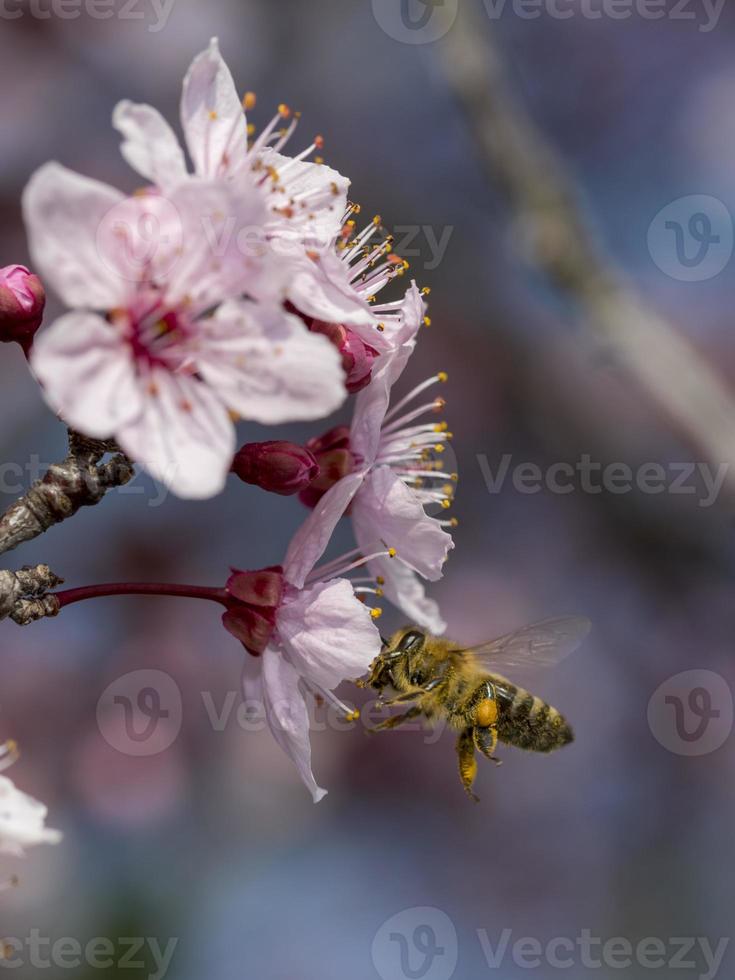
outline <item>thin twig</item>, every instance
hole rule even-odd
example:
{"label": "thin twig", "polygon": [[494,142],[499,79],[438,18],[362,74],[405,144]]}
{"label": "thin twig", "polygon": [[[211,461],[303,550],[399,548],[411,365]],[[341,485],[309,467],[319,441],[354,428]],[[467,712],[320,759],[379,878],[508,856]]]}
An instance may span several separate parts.
{"label": "thin twig", "polygon": [[[0,554],[13,550],[17,546],[38,536],[53,526],[71,517],[82,507],[96,505],[110,489],[127,484],[134,474],[134,465],[112,441],[94,440],[69,430],[69,453],[62,463],[52,465],[41,479],[35,482],[31,488],[9,508],[0,519]],[[115,453],[108,462],[100,462],[108,453]]]}
{"label": "thin twig", "polygon": [[483,165],[494,183],[499,184],[513,207],[519,228],[531,247],[535,262],[555,287],[579,305],[584,320],[690,438],[717,464],[728,463],[728,479],[735,483],[735,400],[720,375],[671,324],[644,303],[624,280],[586,224],[573,187],[560,158],[544,138],[524,107],[513,97],[492,31],[475,12],[481,5],[476,1],[463,3],[454,25],[440,47],[446,78],[470,120]]}

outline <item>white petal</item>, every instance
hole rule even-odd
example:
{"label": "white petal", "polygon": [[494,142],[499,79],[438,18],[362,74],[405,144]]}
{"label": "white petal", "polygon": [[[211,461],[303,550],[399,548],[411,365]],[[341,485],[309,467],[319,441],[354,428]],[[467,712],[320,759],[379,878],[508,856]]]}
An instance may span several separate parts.
{"label": "white petal", "polygon": [[295,420],[310,420],[327,416],[342,404],[347,396],[339,353],[325,337],[310,333],[300,319],[277,308],[244,301],[223,304],[213,317],[201,323],[201,336],[196,361],[199,371],[229,407],[244,417],[266,424],[275,424]]}
{"label": "white petal", "polygon": [[368,609],[356,596],[350,582],[344,579],[335,579],[298,591],[284,600],[276,615],[276,625],[278,633],[291,661],[304,677],[319,687],[331,690],[345,680],[351,680],[363,674],[380,651],[381,645],[380,636]]}
{"label": "white petal", "polygon": [[191,377],[174,375],[162,368],[155,368],[150,371],[143,388],[145,399],[141,416],[116,434],[122,448],[179,497],[190,499],[202,499],[214,496],[223,489],[235,450],[235,431],[226,409],[214,393],[203,383]]}
{"label": "white petal", "polygon": [[268,233],[272,235],[282,235],[288,239],[298,238],[304,247],[322,249],[332,246],[340,233],[347,204],[347,197],[350,181],[335,170],[323,164],[318,164],[293,159],[269,149],[260,155],[261,164],[278,172],[278,181],[270,180],[265,184],[270,210],[288,209],[289,217],[276,213],[271,218],[267,227]]}
{"label": "white petal", "polygon": [[174,131],[156,109],[146,104],[136,104],[124,99],[115,108],[113,114],[113,125],[124,137],[120,150],[127,163],[142,176],[164,190],[187,178],[186,165],[183,152]]}
{"label": "white petal", "polygon": [[130,349],[117,329],[96,314],[78,311],[67,314],[38,334],[31,355],[31,367],[42,386],[45,399],[66,423],[92,437],[109,438],[141,414],[143,398]]}
{"label": "white petal", "polygon": [[349,279],[349,266],[334,254],[330,249],[312,257],[294,258],[292,275],[288,288],[288,297],[300,312],[317,319],[349,326],[365,342],[381,353],[393,349],[390,340],[377,328],[380,322],[366,301],[352,286]]}
{"label": "white petal", "polygon": [[297,588],[301,588],[307,577],[323,554],[327,547],[338,522],[344,514],[363,480],[363,472],[348,474],[337,482],[321,499],[293,537],[289,545],[283,566],[286,579]]}
{"label": "white petal", "polygon": [[[245,173],[233,181],[224,182],[191,179],[177,187],[157,207],[154,199],[151,206],[172,217],[161,221],[162,233],[157,237],[154,271],[170,302],[184,301],[195,310],[204,310],[234,296],[251,293],[259,297],[284,296],[287,271],[268,248],[262,231],[267,215],[264,200]],[[246,234],[255,230],[257,240],[253,241]]]}
{"label": "white petal", "polygon": [[309,733],[309,717],[304,699],[299,688],[300,675],[277,648],[268,647],[263,655],[263,683],[266,717],[274,737],[279,745],[290,757],[296,766],[315,803],[319,802],[327,793],[316,784],[311,767],[311,749]]}
{"label": "white petal", "polygon": [[35,271],[41,276],[47,286],[51,286],[68,306],[107,309],[120,305],[127,294],[128,284],[119,274],[111,258],[116,251],[109,241],[114,232],[110,222],[105,220],[111,211],[124,200],[124,195],[111,187],[77,174],[56,163],[48,163],[34,173],[23,194],[23,209]]}
{"label": "white petal", "polygon": [[247,141],[247,125],[243,107],[231,74],[220,53],[217,39],[212,38],[208,48],[195,58],[184,80],[181,107],[181,119],[189,152],[198,175],[205,177],[219,177],[233,173],[245,163],[248,150]]}
{"label": "white petal", "polygon": [[436,635],[441,635],[446,630],[446,623],[441,617],[438,602],[427,597],[425,589],[417,574],[397,559],[379,558],[368,563],[368,569],[374,577],[382,577],[384,581],[382,588],[386,598],[406,615],[411,622],[421,626]]}
{"label": "white petal", "polygon": [[368,475],[353,502],[352,514],[356,536],[362,547],[382,546],[395,548],[399,558],[425,578],[434,581],[442,577],[442,565],[453,544],[451,536],[445,532],[438,521],[426,514],[417,495],[387,466],[379,466]]}
{"label": "white petal", "polygon": [[47,809],[43,804],[16,788],[12,781],[4,776],[0,776],[0,851],[22,857],[26,848],[40,843],[57,843],[62,837],[58,831],[45,827]]}

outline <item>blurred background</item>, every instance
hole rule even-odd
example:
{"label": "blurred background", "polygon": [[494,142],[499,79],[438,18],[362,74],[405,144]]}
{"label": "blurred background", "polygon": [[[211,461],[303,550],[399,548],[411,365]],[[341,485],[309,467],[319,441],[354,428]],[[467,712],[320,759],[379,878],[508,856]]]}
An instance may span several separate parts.
{"label": "blurred background", "polygon": [[[130,191],[138,185],[120,156],[109,116],[119,98],[150,102],[176,122],[181,80],[192,58],[216,34],[239,87],[260,96],[252,119],[261,127],[281,100],[304,112],[292,149],[323,133],[328,163],[352,178],[352,197],[396,231],[419,284],[432,286],[432,326],[423,333],[402,390],[441,368],[450,374],[445,394],[459,473],[456,550],[434,590],[453,638],[474,643],[546,616],[583,612],[595,626],[584,647],[553,672],[528,676],[528,683],[574,722],[576,743],[549,758],[502,748],[503,768],[480,764],[477,807],[466,799],[457,777],[453,738],[410,729],[371,737],[360,723],[345,732],[317,720],[313,769],[330,794],[316,807],[271,736],[238,714],[243,648],[220,627],[217,607],[174,599],[108,599],[79,605],[21,632],[13,623],[0,624],[0,737],[18,739],[23,756],[10,773],[17,784],[45,801],[65,843],[2,863],[2,874],[20,873],[21,887],[0,896],[0,933],[24,942],[15,976],[67,977],[74,954],[49,951],[56,940],[109,941],[74,968],[75,976],[299,980],[519,977],[669,976],[678,936],[693,938],[676,976],[733,976],[734,950],[709,968],[705,949],[732,935],[734,758],[732,716],[735,551],[732,482],[710,492],[705,480],[729,460],[709,457],[690,426],[686,432],[616,356],[613,334],[602,340],[572,297],[549,278],[528,246],[528,224],[493,173],[470,109],[455,87],[464,30],[475,58],[503,56],[506,94],[562,159],[584,217],[622,276],[735,396],[732,218],[735,201],[735,15],[699,1],[651,20],[652,5],[587,3],[508,4],[457,1],[229,0],[62,5],[38,1],[4,5],[0,27],[1,130],[0,265],[28,261],[18,198],[31,172],[49,158]],[[46,561],[72,585],[143,579],[221,585],[231,565],[255,569],[278,561],[305,513],[298,504],[236,483],[208,504],[176,501],[142,475],[133,484],[7,557],[3,567]],[[19,352],[0,350],[0,502],[4,508],[65,449],[65,429],[47,410]],[[105,713],[105,690],[134,692],[140,680],[159,689],[167,716],[132,755],[122,713]],[[593,463],[592,492],[576,470],[563,494],[546,485],[550,465]],[[242,426],[242,440],[316,435],[327,423],[268,433]],[[637,477],[647,463],[663,467],[662,492],[642,492]],[[521,464],[536,464],[542,477],[536,493],[516,478]],[[627,480],[600,480],[611,463],[630,467]],[[686,376],[665,374],[663,390],[686,391]],[[401,614],[385,609],[382,632],[402,624]],[[352,545],[347,527],[332,544],[334,555]],[[619,946],[583,950],[585,934]],[[514,944],[525,937],[539,944],[520,954]],[[636,944],[653,937],[647,958]]]}

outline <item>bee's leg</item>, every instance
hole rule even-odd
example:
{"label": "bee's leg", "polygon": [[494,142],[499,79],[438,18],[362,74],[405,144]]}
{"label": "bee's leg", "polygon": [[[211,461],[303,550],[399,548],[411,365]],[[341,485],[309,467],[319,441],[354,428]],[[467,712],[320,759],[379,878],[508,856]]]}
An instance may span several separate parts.
{"label": "bee's leg", "polygon": [[422,713],[420,706],[414,706],[406,712],[402,714],[393,716],[381,722],[367,731],[374,732],[392,729],[416,717]]}
{"label": "bee's leg", "polygon": [[474,744],[478,751],[497,765],[501,765],[502,761],[493,755],[498,739],[497,728],[494,724],[486,727],[475,726],[472,730]]}
{"label": "bee's leg", "polygon": [[390,706],[403,703],[410,701],[415,700],[425,692],[421,690],[408,692],[387,700],[380,699],[378,704],[382,707],[385,706]]}
{"label": "bee's leg", "polygon": [[477,772],[477,763],[475,757],[475,747],[471,728],[467,728],[460,735],[457,742],[457,748],[460,778],[466,792],[475,802],[479,802],[479,798],[473,793],[472,788]]}

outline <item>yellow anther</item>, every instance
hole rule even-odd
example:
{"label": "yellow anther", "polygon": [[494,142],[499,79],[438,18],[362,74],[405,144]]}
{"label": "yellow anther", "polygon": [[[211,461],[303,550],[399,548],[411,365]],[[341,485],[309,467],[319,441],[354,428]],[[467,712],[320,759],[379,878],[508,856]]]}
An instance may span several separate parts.
{"label": "yellow anther", "polygon": [[252,136],[256,133],[256,128],[255,124],[251,123],[247,123],[247,134],[248,136]]}
{"label": "yellow anther", "polygon": [[442,383],[446,383],[448,380],[448,375],[445,371],[440,371],[437,375],[437,380]]}
{"label": "yellow anther", "polygon": [[323,165],[325,161],[323,156],[316,156],[314,160],[315,164],[319,165]]}
{"label": "yellow anther", "polygon": [[431,318],[428,315],[423,317],[423,323],[425,327],[430,327],[432,322]]}
{"label": "yellow anther", "polygon": [[439,454],[444,453],[445,449],[444,445],[441,443],[437,443],[434,447],[434,451]]}
{"label": "yellow anther", "polygon": [[456,517],[452,517],[450,520],[450,526],[455,528],[459,525],[459,521]]}
{"label": "yellow anther", "polygon": [[383,323],[379,323],[377,326],[377,330],[382,333],[385,329],[385,325]]}
{"label": "yellow anther", "polygon": [[449,509],[451,506],[451,501],[445,499],[441,501],[441,505],[443,509]]}
{"label": "yellow anther", "polygon": [[281,103],[278,107],[278,111],[279,115],[283,118],[289,118],[291,115],[291,110],[289,106],[285,103]]}
{"label": "yellow anther", "polygon": [[381,576],[376,576],[376,581],[379,586],[381,586],[385,584],[385,578]]}
{"label": "yellow anther", "polygon": [[382,609],[379,607],[373,607],[370,611],[371,618],[375,620],[379,619],[382,615]]}
{"label": "yellow anther", "polygon": [[242,101],[243,107],[247,112],[254,109],[257,103],[257,98],[256,93],[249,91],[244,94]]}
{"label": "yellow anther", "polygon": [[377,588],[375,593],[377,597],[381,597],[385,594],[382,588]]}
{"label": "yellow anther", "polygon": [[431,288],[427,286],[428,287],[423,287],[420,292],[422,296],[426,296],[431,294]]}
{"label": "yellow anther", "polygon": [[450,479],[453,483],[457,483],[458,481],[458,474],[455,472],[450,474]]}
{"label": "yellow anther", "polygon": [[348,722],[357,721],[360,717],[360,710],[356,708],[346,714],[346,719]]}
{"label": "yellow anther", "polygon": [[391,559],[392,558],[396,557],[397,551],[396,553],[396,549],[392,547],[388,549],[388,555]]}
{"label": "yellow anther", "polygon": [[454,488],[452,484],[447,484],[443,486],[442,490],[447,496],[451,498],[454,493]]}
{"label": "yellow anther", "polygon": [[317,135],[314,139],[314,144],[316,148],[320,150],[324,148],[324,137],[321,135]]}
{"label": "yellow anther", "polygon": [[373,218],[373,224],[377,227],[381,225],[382,223],[382,219],[380,215],[375,215]]}
{"label": "yellow anther", "polygon": [[218,117],[216,110],[211,110],[209,113],[209,119],[213,121],[217,119]]}
{"label": "yellow anther", "polygon": [[448,427],[446,421],[441,421],[443,422],[436,423],[433,428],[433,432],[442,433],[446,431]]}

